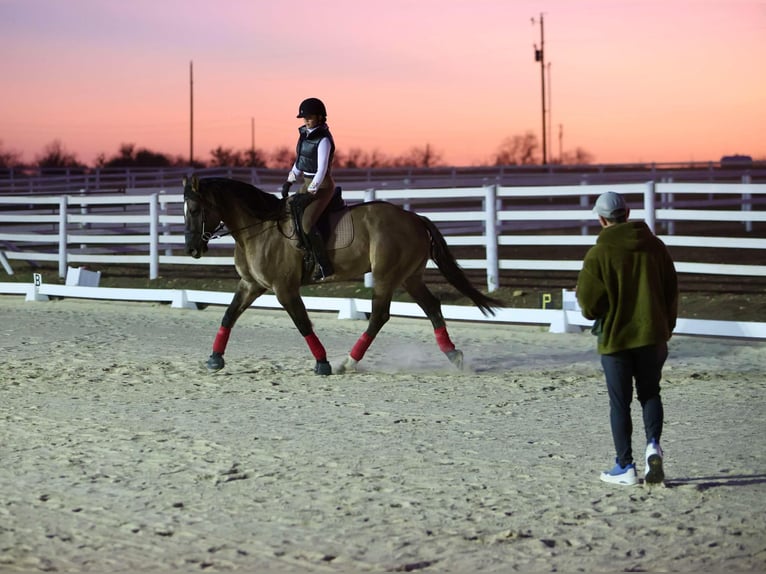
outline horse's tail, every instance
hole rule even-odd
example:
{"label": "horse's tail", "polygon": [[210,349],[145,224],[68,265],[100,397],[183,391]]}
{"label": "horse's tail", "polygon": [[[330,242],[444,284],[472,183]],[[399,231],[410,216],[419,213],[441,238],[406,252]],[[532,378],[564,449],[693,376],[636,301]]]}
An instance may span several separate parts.
{"label": "horse's tail", "polygon": [[425,216],[419,216],[429,232],[431,239],[431,257],[440,271],[450,284],[465,296],[471,299],[484,315],[494,315],[494,308],[501,308],[505,306],[503,302],[483,294],[474,287],[459,265],[451,252],[443,235],[436,225]]}

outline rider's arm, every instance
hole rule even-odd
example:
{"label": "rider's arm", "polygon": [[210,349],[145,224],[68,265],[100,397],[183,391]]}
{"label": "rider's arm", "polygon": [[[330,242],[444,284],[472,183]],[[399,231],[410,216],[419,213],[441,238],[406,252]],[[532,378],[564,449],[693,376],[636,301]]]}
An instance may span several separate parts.
{"label": "rider's arm", "polygon": [[314,193],[321,184],[328,172],[331,146],[329,138],[325,137],[320,140],[318,147],[318,167],[317,171],[308,187],[309,192]]}

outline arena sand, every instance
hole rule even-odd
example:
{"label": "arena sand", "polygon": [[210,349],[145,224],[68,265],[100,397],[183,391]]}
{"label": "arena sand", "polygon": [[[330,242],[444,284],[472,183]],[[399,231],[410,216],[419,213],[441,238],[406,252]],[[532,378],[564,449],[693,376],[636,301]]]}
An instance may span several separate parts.
{"label": "arena sand", "polygon": [[[542,327],[450,322],[451,338],[465,352],[467,371],[454,370],[437,348],[426,320],[393,318],[373,344],[358,373],[318,378],[303,340],[282,311],[249,310],[234,329],[223,370],[212,375],[203,367],[224,309],[182,310],[159,304],[72,300],[37,302],[1,297],[3,365],[0,391],[0,571],[118,572],[123,571],[391,572],[626,571],[746,571],[766,568],[766,477],[764,396],[766,389],[766,343],[752,341],[674,337],[664,375],[666,487],[621,487],[600,483],[598,473],[613,463],[606,393],[591,334],[552,334]],[[365,322],[338,320],[334,313],[311,315],[334,365],[340,362],[364,328]],[[639,409],[634,408],[634,435],[640,460],[644,441]]]}

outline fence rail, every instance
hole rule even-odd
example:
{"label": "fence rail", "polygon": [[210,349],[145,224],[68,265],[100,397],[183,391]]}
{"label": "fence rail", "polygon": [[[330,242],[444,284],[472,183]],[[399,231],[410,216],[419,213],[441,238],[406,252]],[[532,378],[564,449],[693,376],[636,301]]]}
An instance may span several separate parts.
{"label": "fence rail", "polygon": [[[766,277],[766,220],[766,184],[674,183],[644,183],[601,186],[514,187],[493,185],[475,187],[420,190],[368,189],[342,192],[348,204],[376,199],[389,201],[430,217],[445,234],[448,244],[459,252],[458,262],[463,268],[484,271],[488,292],[498,289],[502,270],[580,271],[582,258],[513,258],[513,250],[520,247],[559,248],[594,245],[598,227],[591,209],[595,197],[607,189],[624,194],[631,209],[631,218],[642,219],[670,246],[729,250],[730,254],[753,249],[755,264],[697,261],[676,261],[678,273]],[[59,276],[65,277],[69,264],[147,264],[149,279],[158,278],[160,265],[233,265],[233,239],[227,236],[212,242],[209,256],[195,260],[183,254],[183,197],[179,188],[153,189],[144,194],[108,195],[75,194],[55,196],[0,196],[0,259],[7,273],[13,273],[9,260],[58,262]],[[733,237],[732,224],[740,231]]]}
{"label": "fence rail", "polygon": [[[526,185],[549,185],[610,184],[629,182],[727,182],[766,183],[766,161],[752,161],[743,163],[707,162],[564,165],[555,164],[537,165],[339,168],[332,171],[336,182],[346,189],[411,189],[460,187],[491,185],[513,186]],[[179,166],[160,168],[116,167],[77,168],[0,168],[0,195],[41,195],[83,190],[90,194],[110,194],[157,188],[172,188],[180,184],[181,179],[192,171],[190,167]],[[277,189],[284,180],[287,168],[280,169],[257,167],[229,167],[223,166],[192,170],[201,177],[228,177],[242,180],[266,189]]]}

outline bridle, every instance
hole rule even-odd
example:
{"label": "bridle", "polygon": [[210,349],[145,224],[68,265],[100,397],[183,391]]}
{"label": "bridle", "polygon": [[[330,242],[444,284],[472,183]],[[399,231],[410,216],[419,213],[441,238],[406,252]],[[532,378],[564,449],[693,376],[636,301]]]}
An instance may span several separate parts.
{"label": "bridle", "polygon": [[[193,190],[193,191],[185,193],[185,202],[191,199],[196,201],[199,205],[201,226],[200,237],[203,242],[207,243],[211,240],[230,234],[230,231],[223,234],[218,233],[225,227],[223,222],[219,221],[216,227],[211,231],[207,231],[206,228],[207,223],[206,218],[205,204],[200,193]],[[193,234],[189,231],[185,231],[186,236],[190,236]]]}
{"label": "bridle", "polygon": [[212,232],[206,231],[205,230],[204,207],[202,210],[202,227],[201,236],[202,240],[206,243],[213,239],[215,239],[231,234],[231,230],[224,233],[219,233],[225,226],[224,222],[219,222],[218,224]]}
{"label": "bridle", "polygon": [[[267,222],[262,221],[233,230],[221,231],[226,227],[224,221],[219,221],[216,227],[211,231],[206,231],[205,202],[199,192],[193,189],[185,194],[184,202],[190,199],[197,201],[200,207],[201,226],[200,237],[205,244],[209,243],[209,241],[229,235],[237,231],[240,231],[254,227],[263,225]],[[188,236],[193,235],[186,230],[185,235]]]}

